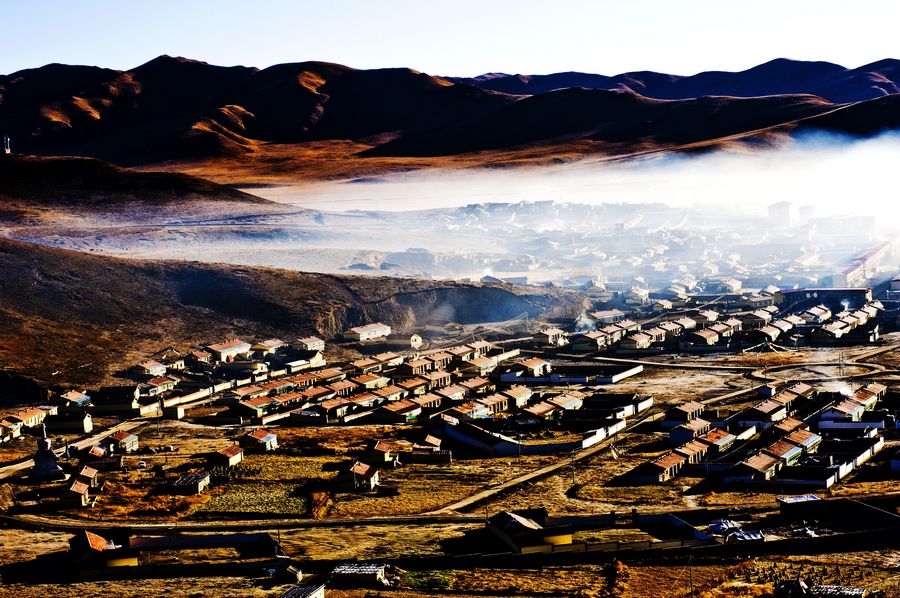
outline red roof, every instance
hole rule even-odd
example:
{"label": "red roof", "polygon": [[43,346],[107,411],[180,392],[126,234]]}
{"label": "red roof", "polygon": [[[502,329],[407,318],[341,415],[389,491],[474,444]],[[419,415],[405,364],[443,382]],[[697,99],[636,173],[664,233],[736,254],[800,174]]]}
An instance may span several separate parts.
{"label": "red roof", "polygon": [[243,452],[243,450],[240,446],[236,445],[232,445],[218,451],[218,454],[230,459],[231,458]]}

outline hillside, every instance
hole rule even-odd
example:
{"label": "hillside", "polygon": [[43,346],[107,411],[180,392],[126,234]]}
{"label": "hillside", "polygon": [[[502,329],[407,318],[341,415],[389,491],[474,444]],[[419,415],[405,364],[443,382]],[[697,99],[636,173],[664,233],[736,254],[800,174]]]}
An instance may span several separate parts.
{"label": "hillside", "polygon": [[789,94],[808,94],[820,96],[834,103],[846,103],[872,99],[900,92],[900,61],[888,59],[851,69],[833,63],[791,60],[781,58],[738,72],[708,71],[689,76],[683,76],[647,71],[625,73],[613,76],[575,72],[565,72],[542,75],[513,75],[490,73],[474,78],[447,77],[448,80],[477,86],[483,89],[517,95],[534,95],[569,87],[610,90],[629,89],[646,96],[662,99],[686,99],[712,95],[719,96],[750,97]]}
{"label": "hillside", "polygon": [[[254,185],[357,177],[435,167],[456,168],[546,163],[592,156],[618,158],[658,151],[695,151],[746,142],[756,147],[787,143],[794,129],[881,131],[897,127],[894,103],[878,103],[900,92],[900,61],[884,60],[851,70],[832,63],[778,59],[741,72],[706,72],[686,77],[652,72],[634,72],[610,77],[596,74],[508,75],[494,73],[470,79],[433,76],[405,68],[363,70],[325,62],[286,63],[264,68],[218,66],[183,58],[162,56],[128,71],[53,64],[0,77],[0,131],[10,134],[15,153],[88,156],[145,169],[188,173],[223,183]],[[837,119],[813,118],[860,101],[860,105]]]}
{"label": "hillside", "polygon": [[148,205],[156,205],[196,200],[258,204],[269,204],[267,200],[203,179],[179,173],[130,171],[100,160],[74,157],[0,157],[0,197],[10,200],[23,200],[32,205],[67,205],[85,207],[107,206],[126,201],[139,201]]}
{"label": "hillside", "polygon": [[532,317],[575,317],[583,308],[581,295],[558,290],[385,278],[339,277],[271,269],[188,262],[141,261],[101,257],[0,238],[0,326],[5,331],[0,344],[0,365],[51,384],[92,384],[145,355],[171,345],[185,347],[235,335],[291,338],[312,333],[330,338],[349,326],[379,319],[400,329],[410,329],[432,317],[452,318],[465,323],[505,320],[526,312]]}

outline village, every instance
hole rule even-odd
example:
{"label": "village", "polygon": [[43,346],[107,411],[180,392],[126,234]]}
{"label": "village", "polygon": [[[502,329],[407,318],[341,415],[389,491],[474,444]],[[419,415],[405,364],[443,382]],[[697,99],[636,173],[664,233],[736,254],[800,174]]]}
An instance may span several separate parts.
{"label": "village", "polygon": [[[485,507],[487,531],[513,554],[670,549],[755,544],[799,538],[788,517],[784,533],[758,522],[756,514],[793,508],[794,497],[820,501],[835,496],[881,496],[900,473],[900,447],[895,432],[900,403],[894,361],[879,361],[897,347],[893,301],[874,299],[871,289],[781,290],[771,286],[754,292],[687,295],[650,304],[598,301],[574,322],[516,322],[478,330],[448,321],[430,321],[422,330],[398,332],[382,322],[360,324],[333,339],[224,339],[184,350],[165,349],[120,372],[121,383],[92,389],[57,389],[45,403],[3,414],[0,441],[6,517],[45,524],[57,517],[87,528],[113,517],[137,527],[148,521],[209,523],[269,518],[282,523],[375,517],[441,517]],[[597,503],[612,507],[612,515],[536,514],[520,486],[547,477],[570,480],[567,494],[579,500],[616,494]],[[117,550],[100,570],[153,563],[146,548],[180,550],[178,543],[104,535],[103,528],[74,538],[71,551]],[[296,579],[282,547],[265,539],[223,535],[218,542],[254,542],[288,579]],[[833,510],[807,536],[834,537]],[[664,511],[634,512],[647,496],[663,497]],[[363,578],[386,581],[384,566],[367,571]],[[625,525],[639,530],[611,537],[607,530]],[[695,512],[695,495],[711,506]],[[897,525],[883,516],[878,525]],[[868,534],[865,524],[853,533]]]}

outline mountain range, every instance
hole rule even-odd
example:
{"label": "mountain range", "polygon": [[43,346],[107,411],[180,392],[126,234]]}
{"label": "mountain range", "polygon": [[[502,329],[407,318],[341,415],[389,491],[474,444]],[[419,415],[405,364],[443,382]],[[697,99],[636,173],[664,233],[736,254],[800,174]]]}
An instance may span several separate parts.
{"label": "mountain range", "polygon": [[[342,176],[387,169],[405,169],[440,164],[437,158],[464,157],[466,166],[569,159],[589,155],[623,156],[659,150],[694,151],[740,143],[767,144],[813,128],[865,137],[900,126],[900,60],[884,60],[851,70],[828,62],[806,62],[778,59],[741,72],[706,72],[688,77],[640,71],[613,76],[577,73],[542,75],[489,74],[472,78],[437,77],[405,68],[362,70],[324,62],[286,63],[262,69],[241,66],[223,67],[183,58],[162,56],[127,71],[96,67],[53,64],[0,76],[0,131],[11,136],[15,150],[22,153],[91,156],[123,165],[169,164],[175,170],[186,164],[238,161],[259,174],[311,172],[310,177]],[[234,175],[231,168],[213,179],[222,180]]]}

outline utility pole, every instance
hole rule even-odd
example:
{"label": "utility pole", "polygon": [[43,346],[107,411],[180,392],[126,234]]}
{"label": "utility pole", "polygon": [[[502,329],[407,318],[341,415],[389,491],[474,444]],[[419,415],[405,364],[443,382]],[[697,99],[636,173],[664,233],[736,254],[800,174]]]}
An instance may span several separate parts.
{"label": "utility pole", "polygon": [[694,597],[694,590],[692,574],[692,557],[690,554],[689,557],[688,564],[689,574],[690,594],[692,598]]}

